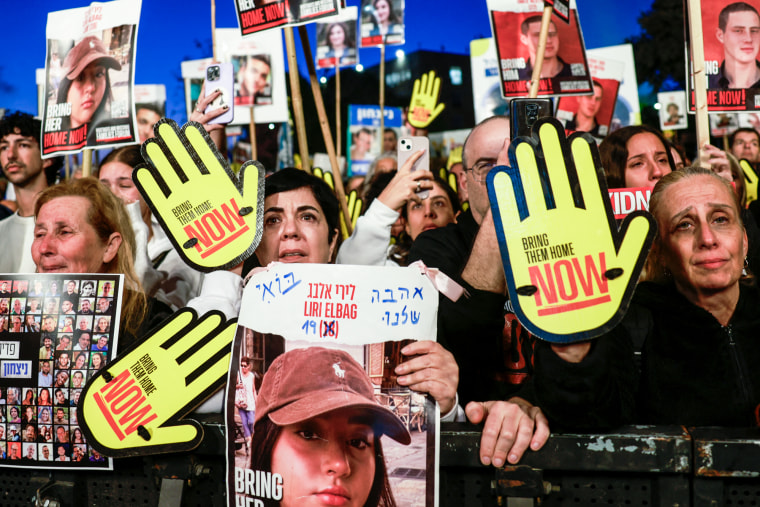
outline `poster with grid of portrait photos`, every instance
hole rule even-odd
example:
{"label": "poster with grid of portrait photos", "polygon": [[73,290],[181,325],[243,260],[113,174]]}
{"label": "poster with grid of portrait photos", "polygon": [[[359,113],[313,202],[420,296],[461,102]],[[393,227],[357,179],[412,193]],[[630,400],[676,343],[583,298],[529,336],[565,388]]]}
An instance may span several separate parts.
{"label": "poster with grid of portrait photos", "polygon": [[79,274],[0,274],[0,467],[90,469],[112,469],[112,461],[91,448],[78,425],[77,404],[83,388],[90,378],[113,359],[118,340],[123,275]]}

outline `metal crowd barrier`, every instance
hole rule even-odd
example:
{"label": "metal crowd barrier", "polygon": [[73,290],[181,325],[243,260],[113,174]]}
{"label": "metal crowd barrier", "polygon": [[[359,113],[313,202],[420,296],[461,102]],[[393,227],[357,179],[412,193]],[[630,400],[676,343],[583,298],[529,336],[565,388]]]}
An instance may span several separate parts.
{"label": "metal crowd barrier", "polygon": [[[653,507],[760,506],[760,429],[688,428],[677,426],[628,426],[613,432],[588,434],[555,433],[540,451],[527,453],[518,465],[497,469],[480,465],[478,451],[480,433],[476,427],[466,424],[443,424],[441,430],[440,471],[440,507],[522,506],[648,506]],[[218,420],[204,420],[205,436],[201,446],[192,452],[116,460],[114,471],[70,472],[0,468],[0,507],[37,505],[49,507],[108,506],[210,507],[226,505],[225,486],[224,427]]]}

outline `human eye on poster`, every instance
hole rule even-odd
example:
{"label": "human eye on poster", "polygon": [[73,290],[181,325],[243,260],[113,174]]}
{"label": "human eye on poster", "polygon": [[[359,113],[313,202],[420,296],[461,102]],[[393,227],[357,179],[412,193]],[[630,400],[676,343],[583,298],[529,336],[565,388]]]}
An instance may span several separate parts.
{"label": "human eye on poster", "polygon": [[[436,505],[437,408],[431,398],[397,384],[394,368],[405,359],[400,350],[412,340],[435,335],[438,294],[430,281],[414,268],[386,268],[325,265],[298,265],[274,264],[250,278],[244,293],[227,384],[228,506],[298,505],[310,503],[309,498],[333,505],[383,505],[392,497],[397,505]],[[350,470],[336,486],[332,472],[315,465],[332,449],[341,451]],[[401,469],[413,469],[414,475],[399,473]]]}
{"label": "human eye on poster", "polygon": [[403,44],[405,39],[404,0],[363,0],[361,4],[361,15],[360,28],[361,32],[360,47],[366,47],[378,46],[382,44],[391,45]]}
{"label": "human eye on poster", "polygon": [[[487,4],[491,20],[492,30],[500,65],[503,97],[524,96],[529,91],[541,29],[541,21],[544,4],[543,0],[488,0]],[[564,22],[556,14],[552,14],[547,39],[538,92],[539,95],[577,95],[588,94],[592,89],[591,78],[577,12],[575,1],[570,1],[569,23]]]}
{"label": "human eye on poster", "polygon": [[135,46],[141,3],[127,0],[118,0],[107,3],[95,3],[88,7],[48,13],[46,35],[47,41],[46,70],[42,140],[42,157],[77,152],[85,148],[102,148],[134,143],[137,139],[133,99]]}
{"label": "human eye on poster", "polygon": [[328,22],[317,22],[317,46],[316,55],[317,68],[322,69],[329,68],[354,66],[358,64],[358,56],[356,40],[357,22],[357,15],[358,11],[356,7],[350,7],[342,10],[339,16],[331,17]]}
{"label": "human eye on poster", "polygon": [[289,25],[296,25],[305,24],[327,16],[331,16],[339,13],[339,5],[338,0],[235,0],[240,35],[246,35],[273,28]]}
{"label": "human eye on poster", "polygon": [[113,360],[117,345],[123,276],[94,274],[63,275],[33,274],[28,275],[0,274],[0,467],[7,466],[26,468],[112,469],[112,460],[103,456],[89,444],[80,426],[78,414],[78,403],[83,389],[91,377]]}
{"label": "human eye on poster", "polygon": [[[760,63],[757,59],[760,48],[760,2],[756,0],[736,2],[724,0],[720,1],[701,2],[702,34],[707,82],[707,105],[709,111],[752,111],[760,109]],[[689,78],[688,98],[690,110],[694,110],[694,97],[693,84]],[[688,58],[687,69],[692,58]]]}

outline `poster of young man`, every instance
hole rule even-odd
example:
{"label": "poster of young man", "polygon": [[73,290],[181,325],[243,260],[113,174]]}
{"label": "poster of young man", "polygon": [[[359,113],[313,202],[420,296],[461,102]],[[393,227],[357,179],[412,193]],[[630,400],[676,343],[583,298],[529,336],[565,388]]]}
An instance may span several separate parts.
{"label": "poster of young man", "polygon": [[[419,337],[413,330],[418,325],[420,331],[436,321],[437,297],[431,283],[407,268],[374,268],[325,265],[301,265],[296,269],[283,264],[253,276],[244,293],[227,384],[226,411],[228,458],[228,505],[350,505],[381,506],[394,499],[393,505],[436,505],[437,408],[431,398],[398,384],[395,368],[408,359],[401,351],[414,340],[399,340],[393,326],[396,311],[414,312],[417,320],[400,318],[399,325]],[[416,469],[415,478],[392,476],[390,472],[400,467]],[[274,299],[262,298],[261,287],[274,281]],[[277,326],[277,321],[298,321],[298,332]],[[372,327],[374,340],[350,322]],[[377,320],[375,310],[391,314],[389,322]],[[405,290],[420,291],[415,299],[405,298]],[[334,468],[319,466],[331,455]],[[303,308],[302,317],[295,318],[293,308]],[[278,318],[261,319],[262,312]]]}
{"label": "poster of young man", "polygon": [[586,54],[588,58],[616,60],[623,63],[623,75],[620,85],[614,110],[610,132],[624,126],[641,124],[640,106],[633,48],[631,44],[620,45],[589,49]]}
{"label": "poster of young man", "polygon": [[101,148],[133,143],[138,139],[133,99],[135,46],[141,3],[127,0],[118,0],[106,3],[95,3],[87,7],[49,13],[46,32],[47,42],[45,93],[43,113],[42,151],[43,157],[80,151],[86,147]]}
{"label": "poster of young man", "polygon": [[623,63],[612,60],[588,57],[588,61],[593,81],[593,94],[580,96],[560,97],[557,104],[556,116],[565,127],[567,133],[578,131],[587,132],[597,139],[601,139],[609,133],[619,88],[623,75]]}
{"label": "poster of young man", "polygon": [[[709,111],[746,111],[760,109],[760,63],[757,56],[760,51],[760,0],[734,1],[701,1],[702,25],[705,65],[705,70],[707,77],[707,103]],[[694,101],[691,83],[689,83],[689,106],[693,111]]]}
{"label": "poster of young man", "polygon": [[273,28],[289,25],[296,25],[308,23],[327,16],[331,16],[339,12],[339,0],[236,0],[235,4],[237,15],[240,35],[246,35]]}
{"label": "poster of young man", "polygon": [[349,7],[342,10],[339,16],[332,17],[326,22],[317,22],[317,38],[316,61],[318,69],[354,66],[359,63],[356,40],[357,22],[357,7]]}
{"label": "poster of young man", "polygon": [[223,61],[232,62],[235,72],[235,95],[234,100],[235,112],[232,124],[239,125],[248,125],[250,121],[250,105],[255,106],[254,117],[256,123],[276,123],[288,121],[286,89],[284,67],[284,56],[282,48],[282,37],[280,31],[268,31],[243,37],[234,29],[216,29],[218,53]]}
{"label": "poster of young man", "polygon": [[660,130],[675,130],[686,129],[688,125],[686,114],[686,95],[685,91],[674,91],[658,93],[658,102],[660,105],[659,113],[660,125]]}
{"label": "poster of young man", "polygon": [[361,7],[361,47],[369,47],[378,46],[382,44],[389,45],[403,44],[405,39],[404,7],[404,0],[362,0]]}
{"label": "poster of young man", "polygon": [[135,105],[138,128],[139,139],[141,143],[154,136],[153,125],[166,115],[166,90],[163,84],[156,85],[135,85]]}
{"label": "poster of young man", "polygon": [[[366,175],[371,163],[384,149],[380,140],[380,106],[364,105],[349,105],[349,123],[347,141],[349,148],[349,175]],[[401,108],[384,107],[384,127],[394,129],[397,133],[403,125],[403,114]],[[394,145],[392,152],[396,149]]]}
{"label": "poster of young man", "polygon": [[[3,404],[1,413],[10,425],[6,428],[0,424],[0,447],[13,442],[23,442],[16,451],[23,461],[11,463],[0,459],[0,467],[7,466],[30,468],[112,469],[112,459],[89,460],[92,450],[81,429],[78,404],[82,390],[92,376],[113,360],[118,340],[123,275],[97,275],[5,274],[0,277],[0,285],[14,286],[13,294],[5,298],[0,294],[0,398]],[[92,314],[95,299],[89,289],[110,284],[109,296],[101,296],[98,314]],[[12,326],[3,325],[9,318]]]}
{"label": "poster of young man", "polygon": [[[503,90],[504,97],[524,96],[529,91],[541,29],[543,1],[537,0],[487,0],[490,15],[493,35],[500,64]],[[569,24],[564,22],[554,14],[550,23],[542,67],[538,95],[571,95],[586,94],[592,90],[590,74],[586,58],[585,48],[574,0],[571,4]]]}

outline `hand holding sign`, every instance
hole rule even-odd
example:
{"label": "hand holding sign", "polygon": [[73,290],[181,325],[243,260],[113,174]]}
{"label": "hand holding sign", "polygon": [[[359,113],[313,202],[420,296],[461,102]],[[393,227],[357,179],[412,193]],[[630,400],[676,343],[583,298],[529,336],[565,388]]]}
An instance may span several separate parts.
{"label": "hand holding sign", "polygon": [[262,232],[264,193],[264,168],[257,162],[249,161],[242,166],[238,178],[233,174],[226,161],[218,152],[201,125],[193,122],[187,124],[179,131],[175,122],[163,119],[154,126],[156,137],[145,142],[142,147],[143,156],[149,164],[139,166],[134,170],[133,179],[185,262],[193,268],[206,272],[235,266],[252,254],[260,240]]}
{"label": "hand holding sign", "polygon": [[506,276],[509,295],[519,320],[530,332],[545,340],[561,343],[577,341],[598,336],[617,324],[623,317],[655,232],[655,221],[647,213],[636,213],[627,217],[618,232],[611,207],[595,143],[585,134],[573,135],[568,141],[559,122],[550,118],[537,121],[533,129],[534,138],[519,138],[510,146],[509,153],[512,167],[498,167],[489,174],[487,185]]}
{"label": "hand holding sign", "polygon": [[440,88],[440,78],[435,76],[435,71],[431,71],[427,74],[423,74],[421,79],[416,79],[414,84],[412,96],[408,110],[408,120],[410,124],[416,128],[426,128],[443,110],[445,106],[443,103],[438,103]]}
{"label": "hand holding sign", "polygon": [[231,345],[236,330],[236,320],[226,322],[220,312],[211,312],[198,319],[193,310],[185,309],[174,315],[142,342],[102,370],[88,382],[82,394],[79,409],[81,426],[90,444],[107,456],[120,457],[189,450],[197,446],[203,437],[202,427],[194,421],[179,418],[224,384],[229,366]]}

